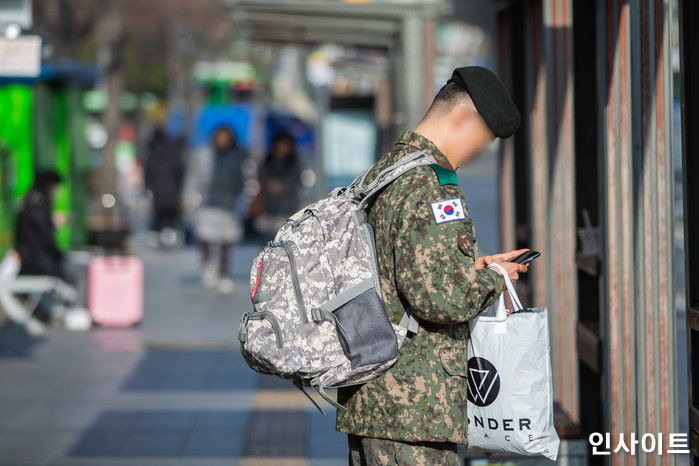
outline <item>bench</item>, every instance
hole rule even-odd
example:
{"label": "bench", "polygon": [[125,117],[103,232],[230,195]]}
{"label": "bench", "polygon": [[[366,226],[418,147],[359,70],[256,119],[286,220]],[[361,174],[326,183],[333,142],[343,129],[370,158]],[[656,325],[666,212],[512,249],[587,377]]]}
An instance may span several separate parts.
{"label": "bench", "polygon": [[55,277],[47,276],[29,276],[19,275],[21,262],[18,254],[14,251],[9,251],[0,262],[0,307],[11,321],[23,327],[30,334],[34,335],[43,333],[46,325],[39,319],[34,314],[42,297],[48,295],[55,297],[60,302],[73,306],[78,302],[78,294],[74,287]]}

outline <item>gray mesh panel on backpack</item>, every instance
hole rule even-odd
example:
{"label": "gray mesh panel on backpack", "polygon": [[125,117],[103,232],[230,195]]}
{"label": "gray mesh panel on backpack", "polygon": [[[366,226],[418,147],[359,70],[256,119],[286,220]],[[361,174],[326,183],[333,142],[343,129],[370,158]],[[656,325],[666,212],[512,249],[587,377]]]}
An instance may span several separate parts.
{"label": "gray mesh panel on backpack", "polygon": [[357,178],[349,187],[334,190],[330,195],[306,207],[289,218],[269,244],[259,253],[252,264],[250,281],[253,310],[243,315],[239,333],[242,354],[252,369],[262,373],[275,375],[292,380],[299,386],[313,386],[325,397],[324,387],[335,387],[363,383],[376,377],[393,365],[406,334],[406,327],[391,324],[383,307],[372,227],[366,222],[365,209],[382,188],[407,171],[421,165],[434,163],[434,159],[422,152],[407,155],[380,173],[369,185],[364,185],[364,175]]}

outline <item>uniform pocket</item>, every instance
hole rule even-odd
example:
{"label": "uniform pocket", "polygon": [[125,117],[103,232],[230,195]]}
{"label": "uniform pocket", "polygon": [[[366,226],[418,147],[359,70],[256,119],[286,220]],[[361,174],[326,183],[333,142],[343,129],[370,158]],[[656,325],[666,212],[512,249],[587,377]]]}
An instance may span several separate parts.
{"label": "uniform pocket", "polygon": [[457,430],[463,432],[464,440],[467,427],[468,374],[466,348],[452,342],[440,352],[439,357],[445,373],[446,399],[446,403],[449,407],[452,417],[455,421],[459,419]]}
{"label": "uniform pocket", "polygon": [[467,230],[460,230],[457,234],[457,242],[459,250],[465,255],[474,259],[475,255],[475,237]]}
{"label": "uniform pocket", "polygon": [[440,352],[440,360],[446,373],[451,376],[456,376],[467,377],[468,373],[467,368],[467,361],[466,348],[451,347]]}

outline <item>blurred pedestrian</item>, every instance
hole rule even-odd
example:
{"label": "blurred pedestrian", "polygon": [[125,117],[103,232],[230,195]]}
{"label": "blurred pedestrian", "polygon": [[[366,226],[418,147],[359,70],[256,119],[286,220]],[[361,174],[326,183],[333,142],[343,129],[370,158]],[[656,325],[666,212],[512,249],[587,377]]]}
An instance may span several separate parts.
{"label": "blurred pedestrian", "polygon": [[184,161],[182,157],[182,142],[169,139],[162,127],[156,127],[148,145],[148,156],[145,167],[145,180],[146,188],[152,192],[154,213],[153,220],[153,229],[160,233],[161,244],[171,246],[175,243],[180,221],[180,211],[184,170]]}
{"label": "blurred pedestrian", "polygon": [[301,184],[300,179],[302,168],[296,149],[293,137],[285,132],[280,132],[275,135],[270,150],[260,168],[259,173],[260,192],[251,207],[251,215],[255,217],[254,224],[257,231],[262,234],[265,241],[273,238],[276,232],[282,225],[286,219],[298,210]]}
{"label": "blurred pedestrian", "polygon": [[[233,282],[229,274],[229,257],[233,246],[242,238],[242,228],[235,211],[238,198],[243,190],[242,164],[247,154],[238,146],[233,130],[226,126],[221,126],[214,131],[212,138],[214,158],[210,184],[203,203],[197,215],[196,233],[200,243],[203,270],[202,275],[202,283],[209,288],[217,287],[221,293],[230,293],[233,289]],[[214,256],[218,251],[218,257]]]}
{"label": "blurred pedestrian", "polygon": [[15,239],[15,248],[21,259],[20,275],[41,275],[57,277],[66,280],[64,255],[57,245],[55,234],[56,227],[52,213],[55,193],[61,182],[61,176],[53,170],[36,172],[33,186],[26,194],[20,206],[17,221]]}
{"label": "blurred pedestrian", "polygon": [[[15,234],[15,248],[20,260],[19,276],[46,276],[58,278],[62,282],[69,282],[68,275],[66,271],[65,256],[58,246],[56,239],[56,229],[58,218],[53,215],[53,204],[55,193],[61,182],[61,177],[57,172],[50,170],[37,172],[34,179],[34,183],[23,199],[18,212]],[[48,322],[54,314],[52,301],[43,295],[35,308],[33,316],[44,322]]]}

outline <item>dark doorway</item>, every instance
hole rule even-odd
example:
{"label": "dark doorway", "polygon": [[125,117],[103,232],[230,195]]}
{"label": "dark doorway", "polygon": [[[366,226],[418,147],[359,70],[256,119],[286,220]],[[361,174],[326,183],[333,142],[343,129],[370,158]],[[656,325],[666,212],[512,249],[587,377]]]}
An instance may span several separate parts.
{"label": "dark doorway", "polygon": [[699,106],[699,31],[695,24],[699,16],[699,3],[694,0],[680,0],[679,5],[680,43],[680,67],[682,126],[682,145],[684,176],[683,184],[685,239],[685,263],[688,353],[689,385],[688,389],[691,462],[694,466],[699,465],[699,217],[697,213],[699,209],[699,164],[696,157],[699,152],[699,142],[695,136],[699,130],[699,116],[696,110]]}
{"label": "dark doorway", "polygon": [[[600,165],[597,75],[597,2],[573,2],[574,78],[576,85],[574,99],[574,116],[576,209],[578,238],[577,257],[578,311],[577,336],[580,404],[580,425],[583,433],[604,432],[603,397],[603,373],[600,356],[602,327],[600,314],[601,292],[599,193]],[[590,464],[602,464],[602,457],[589,455]]]}
{"label": "dark doorway", "polygon": [[[517,156],[513,158],[514,168],[514,190],[516,225],[516,248],[526,248],[531,247],[531,225],[530,190],[531,170],[529,164],[529,157],[524,156],[530,144],[528,131],[518,131],[514,141],[514,152]],[[509,66],[512,71],[512,98],[518,108],[525,109],[527,104],[526,100],[527,84],[525,79],[519,79],[526,67],[525,59],[527,55],[527,41],[520,39],[526,36],[525,30],[526,18],[523,3],[515,3],[509,9],[510,20],[509,24],[510,50],[509,58],[510,62]],[[529,277],[525,277],[520,286],[528,285]],[[522,126],[526,127],[529,123],[524,121]],[[528,112],[523,112],[525,120]],[[527,300],[532,296],[526,296]]]}

